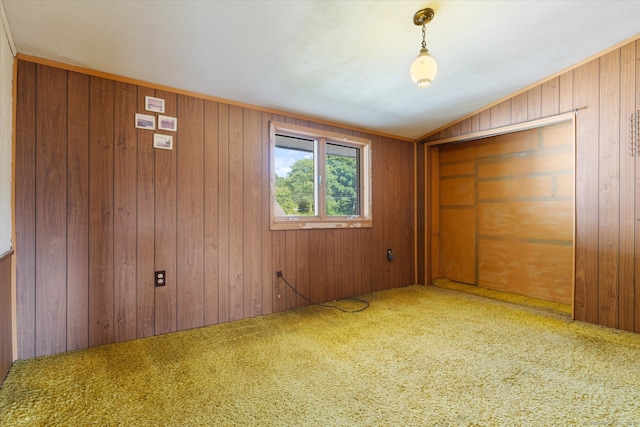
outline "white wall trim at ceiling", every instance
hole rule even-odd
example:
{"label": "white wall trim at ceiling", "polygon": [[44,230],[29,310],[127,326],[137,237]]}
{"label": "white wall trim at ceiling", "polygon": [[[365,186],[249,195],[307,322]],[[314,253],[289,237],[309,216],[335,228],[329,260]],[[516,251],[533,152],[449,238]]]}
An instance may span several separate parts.
{"label": "white wall trim at ceiling", "polygon": [[12,55],[14,58],[17,54],[17,51],[11,31],[8,22],[5,11],[4,5],[2,0],[0,0],[0,16],[2,21],[2,25],[11,50]]}

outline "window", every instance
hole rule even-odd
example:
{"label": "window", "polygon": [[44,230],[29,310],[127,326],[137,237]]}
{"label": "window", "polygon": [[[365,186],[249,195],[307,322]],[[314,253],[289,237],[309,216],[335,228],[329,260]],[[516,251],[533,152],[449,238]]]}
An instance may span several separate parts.
{"label": "window", "polygon": [[273,121],[271,125],[270,133],[271,155],[271,230],[285,229],[365,227],[371,227],[370,150],[371,140],[328,132]]}

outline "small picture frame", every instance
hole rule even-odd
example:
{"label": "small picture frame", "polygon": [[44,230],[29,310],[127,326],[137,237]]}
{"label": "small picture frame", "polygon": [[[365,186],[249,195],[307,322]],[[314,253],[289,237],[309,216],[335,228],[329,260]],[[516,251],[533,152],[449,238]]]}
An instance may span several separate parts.
{"label": "small picture frame", "polygon": [[165,100],[163,99],[153,97],[149,96],[145,96],[145,110],[154,112],[159,113],[164,113],[165,111]]}
{"label": "small picture frame", "polygon": [[144,129],[155,130],[155,116],[143,114],[135,113],[135,128]]}
{"label": "small picture frame", "polygon": [[154,134],[153,143],[153,148],[172,150],[173,148],[173,136],[169,135],[161,134],[156,134],[158,133]]}
{"label": "small picture frame", "polygon": [[160,115],[158,115],[158,129],[161,130],[166,130],[176,132],[177,130],[177,118],[168,116]]}

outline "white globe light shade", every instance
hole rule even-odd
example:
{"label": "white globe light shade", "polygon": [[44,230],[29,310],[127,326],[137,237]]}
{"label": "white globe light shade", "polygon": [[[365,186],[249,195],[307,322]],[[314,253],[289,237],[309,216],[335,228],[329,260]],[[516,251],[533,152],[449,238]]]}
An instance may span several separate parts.
{"label": "white globe light shade", "polygon": [[410,76],[419,88],[425,88],[430,86],[437,73],[437,64],[426,48],[422,48],[417,58],[413,62],[410,68]]}

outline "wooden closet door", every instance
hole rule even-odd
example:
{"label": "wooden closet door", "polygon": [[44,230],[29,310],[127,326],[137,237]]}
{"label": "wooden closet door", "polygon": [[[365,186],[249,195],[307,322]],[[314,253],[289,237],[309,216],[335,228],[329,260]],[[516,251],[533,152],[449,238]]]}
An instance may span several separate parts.
{"label": "wooden closet door", "polygon": [[439,158],[439,173],[440,235],[439,240],[440,252],[439,275],[455,281],[477,285],[476,266],[476,167],[473,153],[469,154],[467,149],[460,151],[461,145],[441,147]]}

